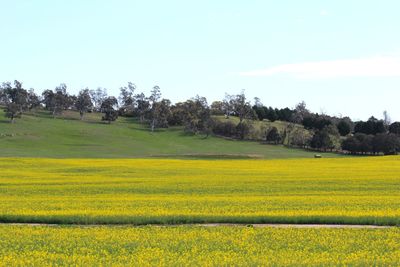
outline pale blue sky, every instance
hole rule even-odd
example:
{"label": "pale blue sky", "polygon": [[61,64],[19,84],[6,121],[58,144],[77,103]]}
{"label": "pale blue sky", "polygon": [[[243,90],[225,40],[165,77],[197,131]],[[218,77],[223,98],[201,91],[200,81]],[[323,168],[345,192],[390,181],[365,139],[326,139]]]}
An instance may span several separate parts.
{"label": "pale blue sky", "polygon": [[293,106],[304,99],[312,111],[348,115],[355,119],[367,119],[371,114],[381,118],[383,110],[387,110],[393,119],[400,120],[400,0],[367,1],[344,0],[318,1],[276,1],[192,0],[147,1],[41,0],[0,0],[0,81],[21,80],[26,88],[51,89],[64,81],[73,94],[85,87],[94,88],[101,86],[108,89],[109,94],[119,95],[118,88],[131,81],[137,85],[139,91],[149,92],[153,85],[160,85],[163,95],[173,101],[181,101],[199,94],[208,98],[209,102],[223,98],[225,92],[236,93],[245,88],[249,98],[259,96],[265,105],[277,107]]}

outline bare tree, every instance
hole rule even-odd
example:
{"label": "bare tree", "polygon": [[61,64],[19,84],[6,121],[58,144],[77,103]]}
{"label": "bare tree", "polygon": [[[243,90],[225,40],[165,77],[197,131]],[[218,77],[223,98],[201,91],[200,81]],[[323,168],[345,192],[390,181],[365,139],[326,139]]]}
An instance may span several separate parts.
{"label": "bare tree", "polygon": [[295,112],[292,117],[292,121],[295,123],[302,123],[302,122],[306,116],[307,117],[310,113],[306,106],[306,104],[303,100],[302,102],[298,103],[295,108]]}
{"label": "bare tree", "polygon": [[387,128],[389,127],[391,123],[391,119],[387,111],[385,110],[383,113],[384,121],[383,119],[385,127]]}
{"label": "bare tree", "polygon": [[150,122],[151,132],[154,132],[158,118],[159,113],[158,112],[157,108],[157,104],[161,96],[160,87],[158,86],[154,86],[151,91],[151,94],[149,98],[150,107]]}
{"label": "bare tree", "polygon": [[226,93],[223,101],[222,102],[222,108],[225,114],[225,117],[228,118],[229,118],[233,111],[233,102],[234,96],[230,95]]}
{"label": "bare tree", "polygon": [[231,101],[232,110],[235,115],[239,117],[239,123],[241,123],[246,119],[254,119],[254,112],[249,101],[247,101],[244,91],[243,89],[242,92],[239,94],[232,97],[230,103]]}

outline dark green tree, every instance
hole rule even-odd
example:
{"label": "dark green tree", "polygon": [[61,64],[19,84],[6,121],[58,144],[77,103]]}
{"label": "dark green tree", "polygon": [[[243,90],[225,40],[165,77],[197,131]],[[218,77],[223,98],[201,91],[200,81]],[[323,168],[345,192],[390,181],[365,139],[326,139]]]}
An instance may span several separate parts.
{"label": "dark green tree", "polygon": [[389,132],[397,135],[400,135],[400,122],[396,122],[392,123],[389,127]]}
{"label": "dark green tree", "polygon": [[394,134],[390,134],[382,133],[381,134],[377,134],[373,139],[373,151],[376,153],[382,153],[385,155],[394,155],[398,154],[399,151],[400,153],[400,137]]}
{"label": "dark green tree", "polygon": [[102,120],[104,121],[108,121],[109,125],[112,121],[115,121],[118,117],[118,113],[116,109],[118,102],[116,98],[112,96],[110,96],[103,100],[103,102],[101,106],[101,112],[105,114],[103,115]]}
{"label": "dark green tree", "polygon": [[44,104],[46,109],[52,112],[53,118],[57,115],[61,115],[63,111],[74,105],[73,101],[74,102],[72,97],[68,95],[67,90],[67,86],[63,83],[56,87],[54,91],[49,90],[45,90],[42,94]]}
{"label": "dark green tree", "polygon": [[322,130],[320,130],[316,131],[311,140],[311,142],[310,144],[312,148],[323,150],[325,151],[329,149],[333,149],[334,147],[334,145],[331,139],[331,137],[328,131],[329,130],[324,129]]}
{"label": "dark green tree", "polygon": [[2,87],[2,97],[5,103],[5,109],[4,109],[6,117],[10,118],[12,124],[15,122],[15,118],[21,117],[23,111],[28,110],[28,92],[22,88],[22,83],[16,80],[14,82],[14,87],[11,86],[11,83],[4,83]]}
{"label": "dark green tree", "polygon": [[266,137],[266,141],[272,143],[277,144],[281,142],[282,138],[277,128],[275,127],[271,127],[267,132]]}
{"label": "dark green tree", "polygon": [[339,132],[341,136],[346,136],[351,133],[351,127],[352,127],[350,122],[348,121],[350,120],[342,119],[338,122],[337,127]]}

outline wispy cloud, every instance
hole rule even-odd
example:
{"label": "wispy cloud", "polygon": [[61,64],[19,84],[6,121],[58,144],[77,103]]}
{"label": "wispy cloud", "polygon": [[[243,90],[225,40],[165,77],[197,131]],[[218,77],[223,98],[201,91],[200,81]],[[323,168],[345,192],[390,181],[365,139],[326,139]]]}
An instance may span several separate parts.
{"label": "wispy cloud", "polygon": [[344,77],[400,77],[400,56],[377,56],[366,58],[327,61],[309,62],[290,64],[284,64],[264,69],[245,72],[240,73],[241,76],[271,76],[279,74],[287,74],[302,79],[320,79]]}

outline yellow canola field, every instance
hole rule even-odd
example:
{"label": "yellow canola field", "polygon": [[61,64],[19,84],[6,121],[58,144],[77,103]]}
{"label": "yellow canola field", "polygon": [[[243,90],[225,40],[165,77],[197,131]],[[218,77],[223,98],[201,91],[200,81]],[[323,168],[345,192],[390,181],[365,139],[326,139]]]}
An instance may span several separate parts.
{"label": "yellow canola field", "polygon": [[157,159],[62,159],[0,158],[0,222],[36,222],[93,224],[100,223],[130,223],[134,224],[165,223],[235,222],[248,223],[341,223],[395,225],[400,223],[400,157],[375,157],[332,159],[249,160],[179,160]]}
{"label": "yellow canola field", "polygon": [[399,228],[387,229],[310,229],[276,228],[223,227],[191,227],[187,226],[173,227],[80,227],[72,226],[68,227],[10,226],[0,226],[0,266],[163,266],[400,266],[400,232]]}

